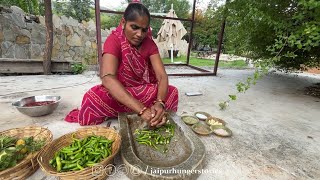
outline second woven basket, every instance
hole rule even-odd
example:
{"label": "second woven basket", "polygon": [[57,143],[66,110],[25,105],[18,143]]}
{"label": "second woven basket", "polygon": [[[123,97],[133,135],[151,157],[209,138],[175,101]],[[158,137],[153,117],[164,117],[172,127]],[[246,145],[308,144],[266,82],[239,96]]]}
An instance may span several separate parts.
{"label": "second woven basket", "polygon": [[[115,156],[118,152],[120,148],[121,142],[121,137],[118,132],[110,128],[101,127],[95,126],[97,127],[92,127],[82,128],[74,132],[66,134],[55,140],[51,143],[39,154],[38,161],[40,166],[43,171],[49,175],[58,177],[64,180],[69,180],[90,179],[95,180],[106,179],[108,172],[107,165],[112,164]],[[55,153],[64,147],[68,146],[73,142],[72,136],[79,139],[82,139],[91,135],[103,136],[113,141],[112,148],[112,154],[93,167],[88,167],[78,171],[61,172],[57,172],[55,168],[52,167],[49,163],[50,159],[54,157]]]}

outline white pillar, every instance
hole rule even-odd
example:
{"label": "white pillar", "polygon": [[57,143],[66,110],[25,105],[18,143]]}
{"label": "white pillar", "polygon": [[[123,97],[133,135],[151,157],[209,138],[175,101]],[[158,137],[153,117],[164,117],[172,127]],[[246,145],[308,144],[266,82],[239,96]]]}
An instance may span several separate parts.
{"label": "white pillar", "polygon": [[171,63],[173,63],[173,44],[171,42],[170,46],[171,52]]}

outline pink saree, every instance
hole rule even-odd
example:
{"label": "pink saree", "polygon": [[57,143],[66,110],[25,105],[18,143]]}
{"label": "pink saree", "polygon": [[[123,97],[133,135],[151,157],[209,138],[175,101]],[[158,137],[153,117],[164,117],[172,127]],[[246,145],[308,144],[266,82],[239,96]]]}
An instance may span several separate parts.
{"label": "pink saree", "polygon": [[[149,58],[147,59],[143,58],[139,51],[138,51],[129,44],[120,25],[116,30],[112,32],[120,40],[122,58],[119,64],[117,78],[123,85],[128,92],[146,106],[150,107],[157,97],[158,87],[156,77]],[[80,109],[74,109],[65,117],[65,121],[70,122],[78,122],[81,126],[101,124],[106,118],[113,117],[117,117],[119,112],[132,112],[132,110],[121,104],[111,96],[111,95],[102,84],[93,87],[84,95]],[[165,100],[166,110],[177,111],[178,101],[178,89],[170,85],[169,84],[167,96]]]}

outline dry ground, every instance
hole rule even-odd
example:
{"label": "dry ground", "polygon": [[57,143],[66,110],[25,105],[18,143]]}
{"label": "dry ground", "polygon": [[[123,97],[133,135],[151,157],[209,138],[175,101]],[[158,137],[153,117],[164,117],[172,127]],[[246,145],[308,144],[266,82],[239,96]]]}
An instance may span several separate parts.
{"label": "dry ground", "polygon": [[[205,169],[212,171],[209,173],[201,174],[199,179],[302,179],[320,179],[320,117],[320,98],[304,95],[304,88],[320,82],[320,75],[306,74],[291,74],[273,73],[260,80],[257,85],[253,86],[244,94],[240,95],[236,101],[231,103],[229,108],[223,112],[219,110],[218,103],[227,98],[229,94],[235,93],[235,83],[245,80],[248,75],[253,74],[252,70],[225,70],[219,70],[217,77],[170,77],[170,84],[178,86],[180,98],[178,116],[184,112],[191,114],[197,111],[204,111],[223,119],[228,123],[228,127],[233,131],[233,136],[229,138],[220,138],[215,136],[199,137],[207,149]],[[0,77],[0,109],[1,113],[0,120],[0,130],[31,125],[40,125],[50,128],[55,138],[79,128],[81,126],[63,121],[64,116],[72,109],[80,105],[83,94],[91,87],[99,83],[99,79],[92,73],[88,72],[82,75],[22,76],[14,76]],[[36,118],[26,117],[10,105],[15,100],[25,96],[48,94],[61,95],[63,99],[56,111],[50,115]],[[29,180],[48,179],[56,179],[47,176],[39,169]],[[191,97],[185,96],[185,92],[201,91],[204,95]],[[126,179],[125,175],[120,172],[109,179]],[[116,166],[122,165],[120,156],[116,158]],[[117,120],[112,120],[111,126],[117,127]],[[32,91],[32,90],[47,88],[51,90]],[[168,69],[168,71],[179,71],[179,69]],[[68,88],[55,88],[68,86]]]}

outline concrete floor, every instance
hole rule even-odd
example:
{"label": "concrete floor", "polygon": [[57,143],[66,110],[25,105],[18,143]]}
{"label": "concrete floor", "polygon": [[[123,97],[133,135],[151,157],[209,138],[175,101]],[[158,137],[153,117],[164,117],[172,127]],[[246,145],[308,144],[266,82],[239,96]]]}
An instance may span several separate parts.
{"label": "concrete floor", "polygon": [[[170,77],[170,83],[178,88],[180,97],[178,115],[185,113],[192,114],[197,111],[205,111],[228,122],[227,126],[233,131],[233,136],[229,138],[220,138],[212,135],[200,138],[206,146],[207,155],[206,164],[204,168],[207,172],[200,175],[198,179],[313,179],[320,179],[320,99],[303,94],[303,89],[308,86],[320,81],[320,75],[302,74],[295,75],[291,74],[273,73],[261,79],[244,94],[239,95],[237,100],[231,103],[227,110],[220,112],[218,103],[236,92],[235,84],[254,72],[251,70],[219,70],[217,77]],[[7,129],[32,125],[39,125],[50,128],[55,138],[79,128],[79,124],[71,124],[63,121],[64,116],[72,109],[80,105],[84,93],[91,87],[100,81],[94,72],[88,72],[82,75],[23,76],[0,76],[0,132]],[[34,118],[23,115],[10,105],[13,101],[23,97],[44,94],[60,95],[63,99],[55,112],[46,116]],[[49,179],[56,179],[45,175],[40,169],[28,180]],[[119,171],[108,179],[127,179],[123,171]],[[201,91],[204,95],[190,97],[185,95],[185,92]],[[115,162],[117,166],[123,164],[118,155]],[[117,120],[112,120],[111,126],[118,127]],[[38,90],[47,88],[52,90]],[[65,88],[56,87],[70,86]]]}

